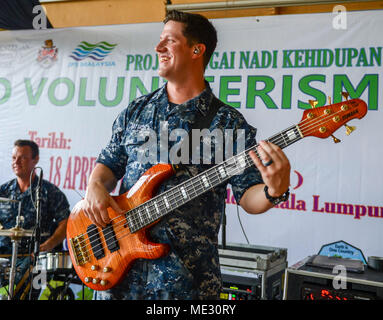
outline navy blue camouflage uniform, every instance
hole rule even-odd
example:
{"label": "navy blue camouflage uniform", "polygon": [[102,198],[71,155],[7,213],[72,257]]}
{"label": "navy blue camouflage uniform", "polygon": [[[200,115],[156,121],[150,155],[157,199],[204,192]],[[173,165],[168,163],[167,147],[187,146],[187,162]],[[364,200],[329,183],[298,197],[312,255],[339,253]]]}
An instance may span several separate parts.
{"label": "navy blue camouflage uniform", "polygon": [[[63,192],[53,184],[43,179],[41,190],[41,233],[48,233],[50,236],[41,236],[41,244],[53,234],[61,221],[68,218],[70,212],[68,200]],[[37,175],[32,183],[32,189],[30,186],[23,194],[20,190],[16,178],[0,186],[0,197],[17,200],[21,201],[21,209],[20,215],[24,218],[24,222],[20,225],[24,229],[34,229],[36,224],[36,210],[34,204],[36,197],[36,189],[38,181]],[[19,203],[17,202],[0,202],[0,223],[3,229],[10,229],[15,227]],[[12,254],[12,245],[10,237],[0,236],[0,255],[8,255]],[[29,243],[29,237],[23,237],[18,248],[18,254],[27,254],[33,251],[34,245]],[[20,270],[16,275],[15,284],[19,281],[29,266],[29,258],[24,259],[18,259],[17,264]],[[32,194],[33,200],[31,199]]]}
{"label": "navy blue camouflage uniform", "polygon": [[[218,252],[218,234],[222,215],[225,209],[225,201],[227,193],[227,182],[222,184],[176,209],[164,217],[150,229],[150,237],[155,242],[170,244],[170,252],[167,256],[154,260],[137,259],[122,283],[109,290],[97,292],[98,298],[105,299],[218,299],[222,284]],[[166,135],[175,129],[181,128],[189,132],[195,117],[205,117],[214,95],[206,81],[206,89],[198,96],[180,105],[169,104],[166,88],[166,84],[152,93],[138,98],[119,114],[114,123],[110,141],[96,160],[110,168],[118,180],[122,178],[120,194],[124,193],[130,189],[145,171],[157,163],[140,161],[139,157],[143,144],[142,133],[148,130],[154,131],[159,142],[165,122],[168,125]],[[255,145],[256,129],[249,125],[239,111],[220,102],[221,106],[213,120],[209,129],[245,129],[246,149]],[[228,181],[231,185],[236,200],[238,203],[244,192],[251,186],[262,182],[261,175],[255,167],[247,168],[242,174],[231,177]],[[159,193],[169,189],[216,164],[214,151],[211,151],[211,164],[202,163],[188,165],[184,172],[173,176],[160,186]],[[177,142],[168,140],[168,151]],[[156,162],[166,162],[159,153]],[[234,155],[237,148],[235,137],[233,143]],[[162,147],[158,141],[158,154]]]}

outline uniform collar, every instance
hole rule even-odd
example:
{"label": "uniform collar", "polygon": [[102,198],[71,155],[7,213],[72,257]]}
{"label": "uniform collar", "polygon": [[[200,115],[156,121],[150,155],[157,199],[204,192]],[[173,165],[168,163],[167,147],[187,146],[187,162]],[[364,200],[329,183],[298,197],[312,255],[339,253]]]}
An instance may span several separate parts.
{"label": "uniform collar", "polygon": [[[178,105],[178,110],[192,111],[197,110],[203,115],[201,116],[206,116],[208,110],[214,95],[209,84],[205,79],[205,84],[206,86],[204,90],[197,96],[183,103]],[[160,89],[159,93],[163,98],[167,106],[169,103],[166,87],[167,83]],[[160,96],[155,96],[152,98],[157,98]],[[169,112],[172,113],[172,111]]]}
{"label": "uniform collar", "polygon": [[[11,191],[13,191],[17,193],[17,194],[27,194],[29,190],[30,193],[31,187],[30,185],[27,190],[23,193],[21,193],[21,191],[18,184],[17,179],[16,177],[12,182],[10,187]],[[38,177],[36,174],[32,182],[32,189],[35,189],[37,185],[38,181]]]}

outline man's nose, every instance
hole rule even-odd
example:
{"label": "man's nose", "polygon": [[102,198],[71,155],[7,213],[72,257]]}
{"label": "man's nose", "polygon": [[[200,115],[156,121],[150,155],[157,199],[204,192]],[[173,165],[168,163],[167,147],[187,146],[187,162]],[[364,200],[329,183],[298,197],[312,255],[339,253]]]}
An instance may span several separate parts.
{"label": "man's nose", "polygon": [[19,158],[15,158],[11,161],[16,164],[17,164],[21,162],[21,158],[17,157]]}
{"label": "man's nose", "polygon": [[156,45],[155,50],[157,52],[162,52],[164,48],[164,41],[161,41]]}

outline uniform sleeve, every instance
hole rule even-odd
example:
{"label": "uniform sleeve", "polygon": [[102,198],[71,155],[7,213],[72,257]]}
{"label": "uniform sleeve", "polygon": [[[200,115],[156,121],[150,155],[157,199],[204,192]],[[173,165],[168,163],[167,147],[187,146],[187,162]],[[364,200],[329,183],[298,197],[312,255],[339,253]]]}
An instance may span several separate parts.
{"label": "uniform sleeve", "polygon": [[6,197],[5,192],[4,193],[5,188],[4,185],[0,185],[0,197]]}
{"label": "uniform sleeve", "polygon": [[95,162],[103,164],[112,170],[117,180],[119,180],[124,176],[126,168],[127,159],[127,155],[123,147],[122,141],[124,132],[126,127],[126,114],[123,110],[119,115],[114,122],[112,128],[112,135],[109,142],[106,147],[102,149],[100,154]]}
{"label": "uniform sleeve", "polygon": [[[249,188],[254,185],[258,184],[263,183],[261,175],[257,168],[253,164],[252,166],[242,171],[240,174],[236,175],[229,179],[229,184],[230,182],[232,188],[233,194],[238,204],[245,191]],[[256,145],[256,129],[247,123],[243,116],[238,112],[238,114],[234,123],[234,129],[243,129],[240,131],[244,134],[240,138],[237,136],[233,143],[235,154],[243,150],[243,148],[246,150]],[[241,143],[241,139],[245,141]],[[242,144],[242,150],[240,144]]]}
{"label": "uniform sleeve", "polygon": [[54,199],[53,204],[51,200],[51,204],[53,205],[53,208],[49,208],[50,212],[54,212],[54,219],[56,223],[58,223],[63,220],[68,218],[70,213],[70,206],[68,201],[65,195],[60,189],[55,186],[54,186],[51,192],[50,197],[52,199]]}

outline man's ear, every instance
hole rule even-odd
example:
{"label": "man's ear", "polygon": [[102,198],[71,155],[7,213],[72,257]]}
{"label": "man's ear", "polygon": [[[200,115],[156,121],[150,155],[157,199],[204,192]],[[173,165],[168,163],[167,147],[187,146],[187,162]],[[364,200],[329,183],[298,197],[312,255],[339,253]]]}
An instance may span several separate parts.
{"label": "man's ear", "polygon": [[204,44],[201,43],[193,45],[193,54],[197,56],[195,57],[199,57],[203,55],[206,50],[206,46]]}
{"label": "man's ear", "polygon": [[33,160],[35,163],[35,167],[39,161],[39,155],[37,155]]}

